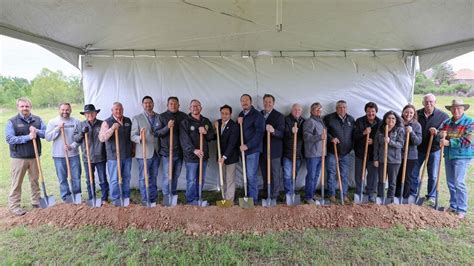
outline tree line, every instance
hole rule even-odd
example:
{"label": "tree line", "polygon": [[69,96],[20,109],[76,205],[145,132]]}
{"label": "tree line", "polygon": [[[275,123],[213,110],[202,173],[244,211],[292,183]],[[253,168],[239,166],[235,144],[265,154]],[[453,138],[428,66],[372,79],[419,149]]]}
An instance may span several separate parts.
{"label": "tree line", "polygon": [[42,107],[55,106],[59,103],[64,102],[78,103],[81,104],[84,102],[84,95],[80,77],[76,76],[66,76],[60,71],[54,72],[44,67],[39,74],[34,79],[30,81],[24,78],[0,76],[0,106],[9,107],[15,106],[16,99],[22,97],[27,97],[31,99],[34,105]]}
{"label": "tree line", "polygon": [[442,63],[444,64],[437,65],[432,68],[432,75],[428,78],[424,73],[420,72],[416,72],[416,78],[414,88],[414,94],[422,94],[431,93],[439,95],[451,95],[470,96],[474,96],[474,88],[469,84],[450,84],[454,77],[454,72],[451,66],[446,63]]}

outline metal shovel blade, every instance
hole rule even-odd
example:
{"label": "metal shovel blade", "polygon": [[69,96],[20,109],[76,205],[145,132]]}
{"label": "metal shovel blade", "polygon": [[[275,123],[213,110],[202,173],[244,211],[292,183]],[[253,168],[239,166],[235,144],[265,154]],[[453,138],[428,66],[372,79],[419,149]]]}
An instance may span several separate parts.
{"label": "metal shovel blade", "polygon": [[54,196],[45,196],[40,198],[40,206],[41,208],[45,208],[52,207],[54,204],[55,206],[55,200]]}
{"label": "metal shovel blade", "polygon": [[151,208],[156,207],[156,204],[157,203],[148,201],[142,204],[142,205],[148,208]]}
{"label": "metal shovel blade", "polygon": [[424,197],[420,197],[420,198],[417,199],[419,200],[416,200],[416,205],[422,206],[424,202]]}
{"label": "metal shovel blade", "polygon": [[100,199],[92,199],[87,201],[87,205],[94,208],[97,208],[101,207],[102,203],[102,200]]}
{"label": "metal shovel blade", "polygon": [[74,204],[81,204],[82,202],[82,198],[81,193],[75,193],[77,194],[72,194],[72,199]]}
{"label": "metal shovel blade", "polygon": [[63,203],[67,203],[69,204],[74,203],[74,201],[72,195],[70,195],[66,196],[66,197],[63,201],[65,202]]}
{"label": "metal shovel blade", "polygon": [[119,207],[125,207],[129,206],[130,200],[129,198],[125,198],[121,199],[120,198],[118,199],[113,201],[114,206]]}
{"label": "metal shovel blade", "polygon": [[265,207],[271,207],[276,206],[276,199],[266,198],[268,199],[262,199],[262,206]]}
{"label": "metal shovel blade", "polygon": [[407,202],[409,204],[415,204],[416,200],[416,197],[411,195],[410,195]]}
{"label": "metal shovel blade", "polygon": [[243,198],[239,198],[239,206],[242,208],[247,209],[254,208],[254,203],[253,198],[245,197]]}
{"label": "metal shovel blade", "polygon": [[229,200],[218,200],[217,202],[216,200],[216,205],[219,207],[229,207],[233,206],[233,202]]}
{"label": "metal shovel blade", "polygon": [[379,205],[385,205],[386,203],[386,198],[378,197],[376,199],[376,204]]}
{"label": "metal shovel blade", "polygon": [[299,194],[286,194],[286,204],[289,206],[293,206],[302,204],[301,203],[301,198]]}
{"label": "metal shovel blade", "polygon": [[191,205],[203,207],[207,207],[209,205],[207,201],[200,200],[196,200],[192,202]]}
{"label": "metal shovel blade", "polygon": [[165,195],[163,199],[163,205],[169,207],[173,207],[177,205],[177,203],[178,195],[174,195],[168,194],[169,195]]}
{"label": "metal shovel blade", "polygon": [[361,204],[368,203],[368,196],[363,194],[362,197],[358,194],[356,194],[358,193],[354,194],[354,203],[357,204]]}

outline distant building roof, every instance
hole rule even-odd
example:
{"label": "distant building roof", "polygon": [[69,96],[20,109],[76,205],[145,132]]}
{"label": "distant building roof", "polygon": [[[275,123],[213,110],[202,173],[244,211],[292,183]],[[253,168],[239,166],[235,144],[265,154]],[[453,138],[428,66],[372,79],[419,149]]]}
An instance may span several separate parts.
{"label": "distant building roof", "polygon": [[454,76],[453,79],[456,80],[474,80],[474,70],[468,69],[463,69],[456,71]]}

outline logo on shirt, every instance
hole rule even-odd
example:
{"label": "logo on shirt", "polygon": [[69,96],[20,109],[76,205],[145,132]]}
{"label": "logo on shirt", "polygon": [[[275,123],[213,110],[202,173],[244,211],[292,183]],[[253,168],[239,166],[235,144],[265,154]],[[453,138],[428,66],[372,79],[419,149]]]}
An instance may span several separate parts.
{"label": "logo on shirt", "polygon": [[190,128],[191,131],[194,131],[196,129],[194,128],[196,127],[192,126]]}
{"label": "logo on shirt", "polygon": [[17,124],[17,128],[18,126],[20,128],[26,126],[23,124]]}
{"label": "logo on shirt", "polygon": [[208,129],[209,128],[207,124],[204,126],[207,131]]}
{"label": "logo on shirt", "polygon": [[124,126],[129,127],[130,125],[130,123],[125,123]]}

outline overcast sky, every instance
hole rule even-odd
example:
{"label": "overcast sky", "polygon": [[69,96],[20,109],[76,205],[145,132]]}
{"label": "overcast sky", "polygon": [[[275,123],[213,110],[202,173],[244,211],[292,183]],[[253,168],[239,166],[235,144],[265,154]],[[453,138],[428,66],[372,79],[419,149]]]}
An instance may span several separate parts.
{"label": "overcast sky", "polygon": [[[66,75],[75,75],[80,76],[80,70],[59,57],[45,49],[37,45],[0,35],[0,74],[4,76],[11,76],[22,77],[31,80],[45,67],[53,71],[61,70]],[[455,71],[464,68],[474,69],[474,52],[471,52],[462,56],[453,59],[447,62],[452,65]]]}

